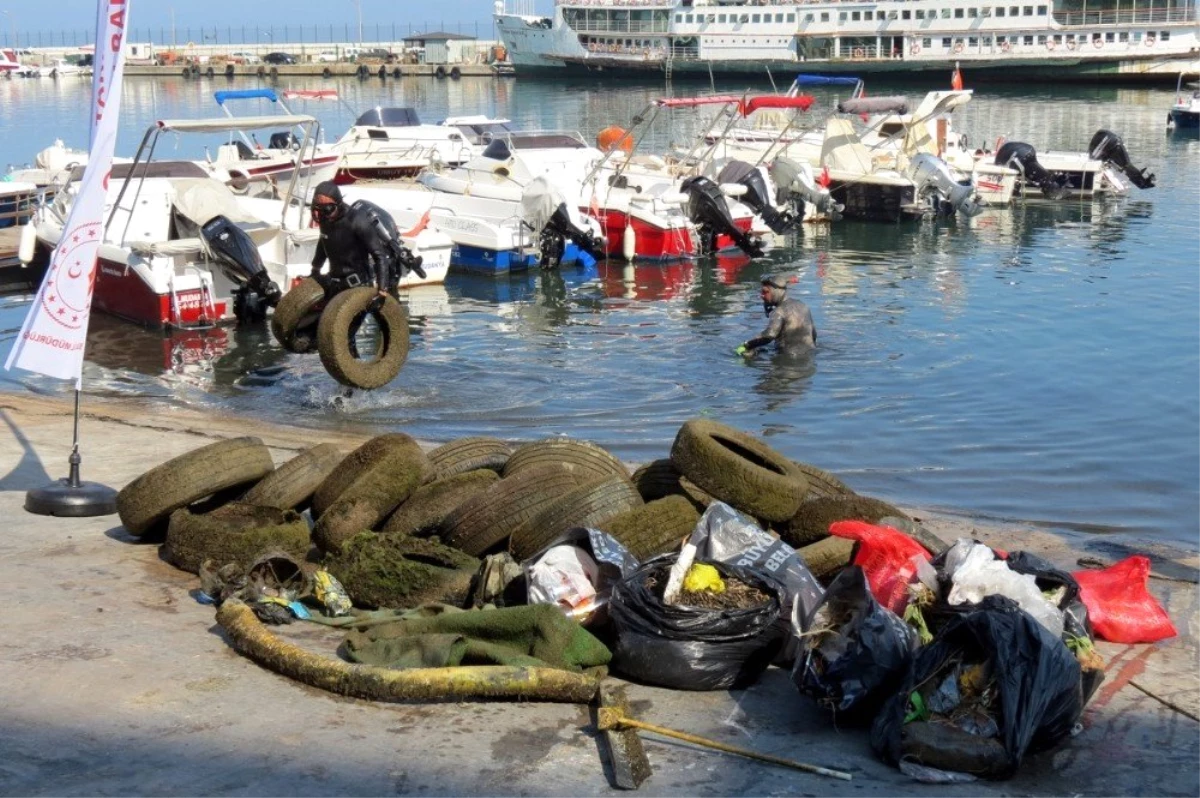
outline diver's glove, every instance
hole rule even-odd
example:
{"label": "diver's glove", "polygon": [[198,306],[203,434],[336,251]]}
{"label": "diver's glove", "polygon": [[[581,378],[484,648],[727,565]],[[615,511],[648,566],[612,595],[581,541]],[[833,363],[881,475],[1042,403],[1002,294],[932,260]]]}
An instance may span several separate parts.
{"label": "diver's glove", "polygon": [[741,356],[745,356],[749,351],[744,343],[735,348],[734,353]]}

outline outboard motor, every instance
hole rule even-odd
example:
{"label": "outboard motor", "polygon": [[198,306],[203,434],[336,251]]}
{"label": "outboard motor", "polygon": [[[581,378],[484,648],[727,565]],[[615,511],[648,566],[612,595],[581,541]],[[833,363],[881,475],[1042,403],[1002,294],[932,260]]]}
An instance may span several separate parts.
{"label": "outboard motor", "polygon": [[1154,174],[1147,174],[1145,169],[1138,169],[1131,163],[1129,156],[1121,138],[1110,131],[1102,129],[1096,132],[1092,138],[1088,149],[1090,158],[1112,164],[1119,169],[1140,189],[1146,189],[1154,187],[1156,178]]}
{"label": "outboard motor", "polygon": [[767,180],[761,169],[741,160],[730,160],[720,171],[717,177],[717,183],[731,183],[745,186],[748,192],[739,199],[759,215],[775,234],[782,234],[795,225],[797,218],[790,212],[780,212],[774,207],[772,193],[768,187]]}
{"label": "outboard motor", "polygon": [[584,266],[592,266],[597,259],[605,257],[606,251],[605,241],[582,229],[572,220],[568,206],[561,194],[543,177],[538,177],[529,183],[523,193],[521,203],[523,223],[537,234],[540,253],[540,262],[543,268],[557,267],[561,262],[568,241],[575,243],[585,256]]}
{"label": "outboard motor", "polygon": [[803,218],[804,202],[812,203],[817,213],[834,220],[841,217],[844,206],[834,200],[828,190],[817,185],[811,167],[807,164],[781,156],[775,159],[770,168],[777,187],[777,201],[784,202],[790,198],[792,202],[797,203],[797,216]]}
{"label": "outboard motor", "polygon": [[679,189],[689,197],[686,208],[689,219],[699,227],[704,238],[707,251],[714,251],[717,236],[723,233],[729,235],[741,250],[752,257],[762,256],[763,252],[762,247],[736,226],[728,209],[725,197],[717,183],[706,177],[694,176],[683,181]]}
{"label": "outboard motor", "polygon": [[276,306],[283,295],[279,286],[271,280],[263,264],[256,247],[248,234],[222,214],[212,218],[200,228],[200,237],[208,252],[227,277],[239,287],[234,292],[234,313],[239,322],[249,322],[260,321],[265,318],[267,308]]}
{"label": "outboard motor", "polygon": [[1014,168],[1022,174],[1022,179],[1039,186],[1045,196],[1051,199],[1060,199],[1068,192],[1065,176],[1051,174],[1037,161],[1035,148],[1031,145],[1021,142],[1006,142],[996,151],[994,164]]}
{"label": "outboard motor", "polygon": [[978,196],[971,180],[961,182],[955,179],[946,163],[941,159],[929,153],[918,153],[910,162],[909,175],[916,185],[918,197],[935,193],[937,198],[934,210],[937,215],[948,216],[960,212],[969,217],[975,216],[983,210],[983,203]]}

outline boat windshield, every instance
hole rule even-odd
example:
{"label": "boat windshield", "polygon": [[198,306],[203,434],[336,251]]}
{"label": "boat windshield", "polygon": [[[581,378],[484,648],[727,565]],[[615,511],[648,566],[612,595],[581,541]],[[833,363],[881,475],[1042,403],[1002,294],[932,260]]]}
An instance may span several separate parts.
{"label": "boat windshield", "polygon": [[375,107],[365,112],[358,117],[354,125],[358,126],[391,127],[405,127],[421,125],[415,109],[410,107]]}
{"label": "boat windshield", "polygon": [[463,133],[473,143],[478,144],[490,141],[497,136],[512,132],[506,123],[486,123],[454,124],[453,126]]}

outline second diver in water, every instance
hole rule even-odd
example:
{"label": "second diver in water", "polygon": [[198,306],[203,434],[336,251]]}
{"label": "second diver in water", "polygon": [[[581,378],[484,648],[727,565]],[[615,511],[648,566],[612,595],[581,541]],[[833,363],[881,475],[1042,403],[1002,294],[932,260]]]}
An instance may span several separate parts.
{"label": "second diver in water", "polygon": [[768,325],[759,336],[747,341],[734,350],[738,355],[751,356],[759,349],[773,342],[782,350],[799,351],[815,347],[817,334],[810,309],[802,301],[787,297],[788,278],[773,275],[762,278],[760,295],[768,318]]}

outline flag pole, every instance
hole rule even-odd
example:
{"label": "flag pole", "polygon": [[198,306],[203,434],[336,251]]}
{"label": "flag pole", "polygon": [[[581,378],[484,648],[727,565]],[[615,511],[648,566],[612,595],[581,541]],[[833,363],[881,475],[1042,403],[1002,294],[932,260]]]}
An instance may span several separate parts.
{"label": "flag pole", "polygon": [[73,441],[69,462],[69,475],[43,487],[30,490],[26,495],[24,507],[29,513],[67,517],[89,517],[114,514],[117,510],[116,503],[117,492],[110,487],[97,483],[80,481],[81,457],[79,447],[80,391],[77,385],[74,394]]}

